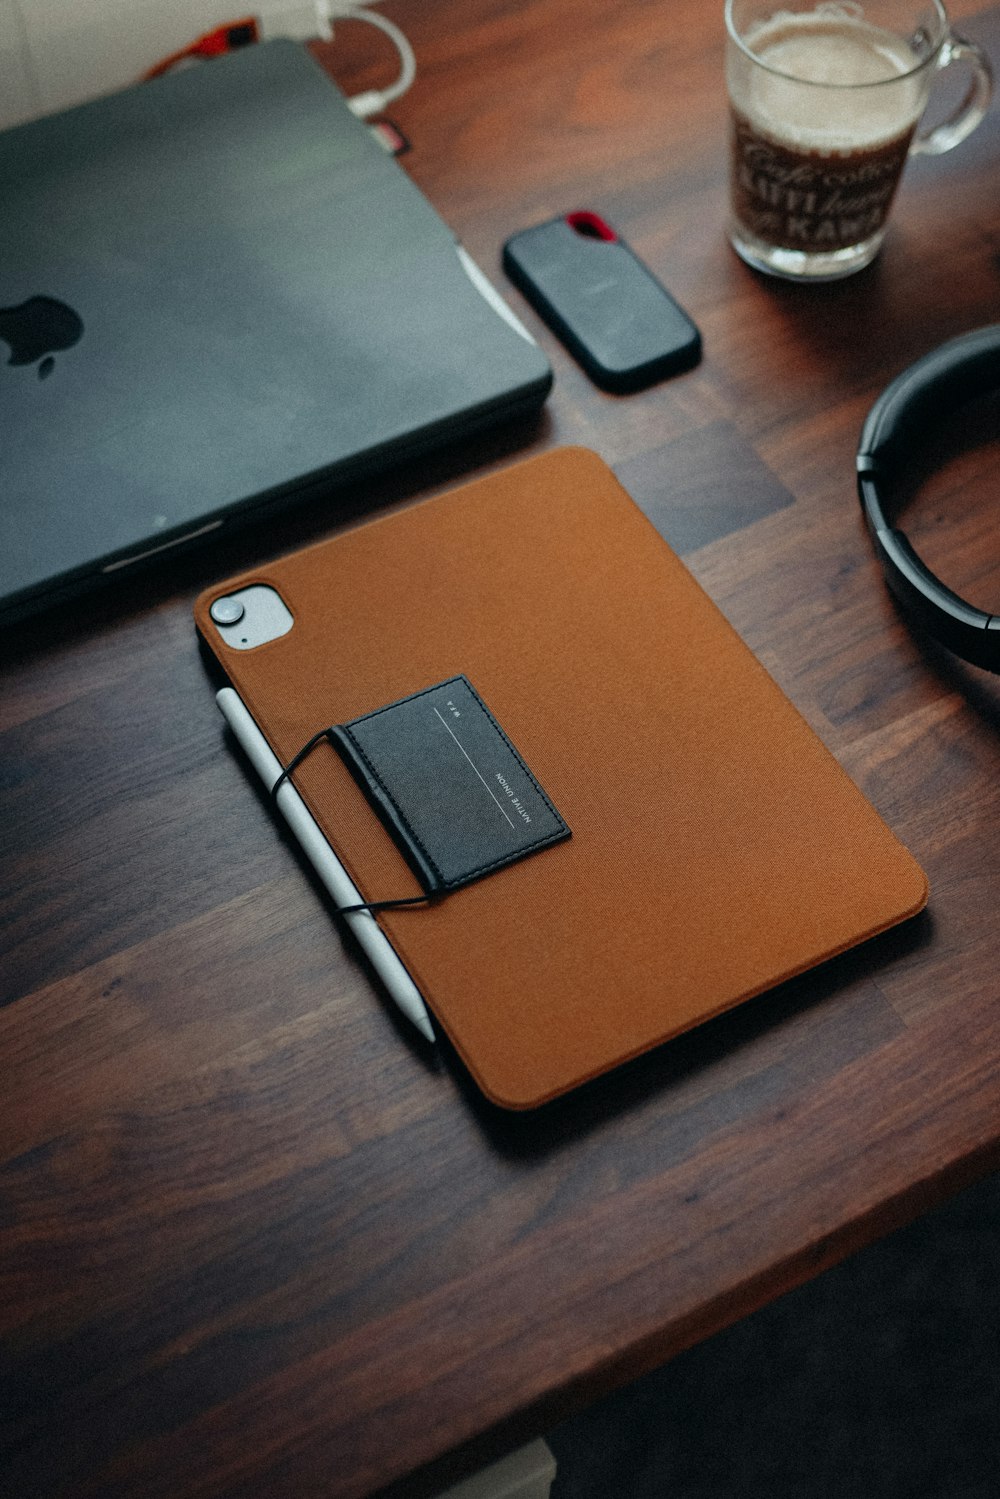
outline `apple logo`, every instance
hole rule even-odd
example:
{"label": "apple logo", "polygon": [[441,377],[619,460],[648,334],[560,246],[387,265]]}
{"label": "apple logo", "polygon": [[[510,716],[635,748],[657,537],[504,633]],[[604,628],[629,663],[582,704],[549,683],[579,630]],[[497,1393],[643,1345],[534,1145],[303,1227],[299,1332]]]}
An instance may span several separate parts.
{"label": "apple logo", "polygon": [[53,353],[73,347],[85,331],[83,321],[70,306],[54,298],[36,295],[15,306],[0,309],[0,338],[10,346],[11,352],[7,365],[18,366],[39,362],[38,375],[40,379],[48,378],[54,367]]}

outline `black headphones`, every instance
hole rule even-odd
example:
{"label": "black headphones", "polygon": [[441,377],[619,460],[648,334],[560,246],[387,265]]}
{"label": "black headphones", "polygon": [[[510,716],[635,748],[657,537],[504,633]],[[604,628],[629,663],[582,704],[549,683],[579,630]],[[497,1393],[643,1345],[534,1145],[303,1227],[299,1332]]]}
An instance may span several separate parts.
{"label": "black headphones", "polygon": [[920,558],[904,533],[887,520],[883,504],[888,482],[922,430],[932,427],[969,400],[1000,388],[1000,325],[993,325],[951,340],[906,369],[883,392],[870,411],[862,429],[856,462],[861,504],[890,589],[908,612],[915,617],[931,636],[966,661],[1000,675],[1000,615],[989,615],[966,602],[944,585]]}

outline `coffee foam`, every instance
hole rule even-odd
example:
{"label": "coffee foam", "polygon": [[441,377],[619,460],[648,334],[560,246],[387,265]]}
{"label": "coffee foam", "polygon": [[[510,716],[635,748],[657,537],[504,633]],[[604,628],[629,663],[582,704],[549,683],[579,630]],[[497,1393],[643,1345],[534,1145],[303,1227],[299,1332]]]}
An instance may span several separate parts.
{"label": "coffee foam", "polygon": [[746,43],[763,67],[743,59],[731,68],[730,89],[733,104],[760,133],[792,149],[822,153],[849,153],[884,145],[909,133],[920,114],[923,96],[923,74],[907,77],[922,61],[905,41],[838,7],[820,7],[815,13],[778,12],[746,33]]}

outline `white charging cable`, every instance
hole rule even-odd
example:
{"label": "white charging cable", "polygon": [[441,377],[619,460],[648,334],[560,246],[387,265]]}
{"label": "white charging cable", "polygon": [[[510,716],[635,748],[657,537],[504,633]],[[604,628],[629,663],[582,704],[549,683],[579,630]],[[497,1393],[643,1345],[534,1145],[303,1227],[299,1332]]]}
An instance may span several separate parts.
{"label": "white charging cable", "polygon": [[325,9],[330,22],[345,19],[367,23],[381,30],[395,45],[400,61],[400,71],[396,80],[383,90],[370,90],[347,99],[348,105],[354,114],[363,119],[367,119],[383,111],[394,100],[402,96],[412,86],[416,73],[416,61],[412,46],[401,29],[379,12],[371,10],[364,4],[342,4],[337,0],[330,0]]}
{"label": "white charging cable", "polygon": [[143,76],[148,79],[158,77],[176,67],[197,59],[216,57],[256,41],[282,37],[303,41],[317,39],[329,42],[333,37],[333,22],[343,20],[364,22],[382,31],[393,43],[399,55],[400,71],[396,80],[384,89],[366,91],[347,100],[348,106],[358,118],[367,119],[381,112],[410,88],[416,75],[416,63],[413,49],[403,31],[393,22],[368,7],[376,0],[264,0],[259,17],[224,23],[149,68]]}

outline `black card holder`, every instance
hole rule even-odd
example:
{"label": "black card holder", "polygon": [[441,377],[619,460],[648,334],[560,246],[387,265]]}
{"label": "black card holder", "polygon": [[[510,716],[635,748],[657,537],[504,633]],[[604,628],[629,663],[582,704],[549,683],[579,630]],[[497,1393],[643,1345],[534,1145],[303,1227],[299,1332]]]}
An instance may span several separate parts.
{"label": "black card holder", "polygon": [[460,674],[327,731],[329,736],[428,894],[445,894],[572,836],[569,828],[493,714],[465,676]]}

